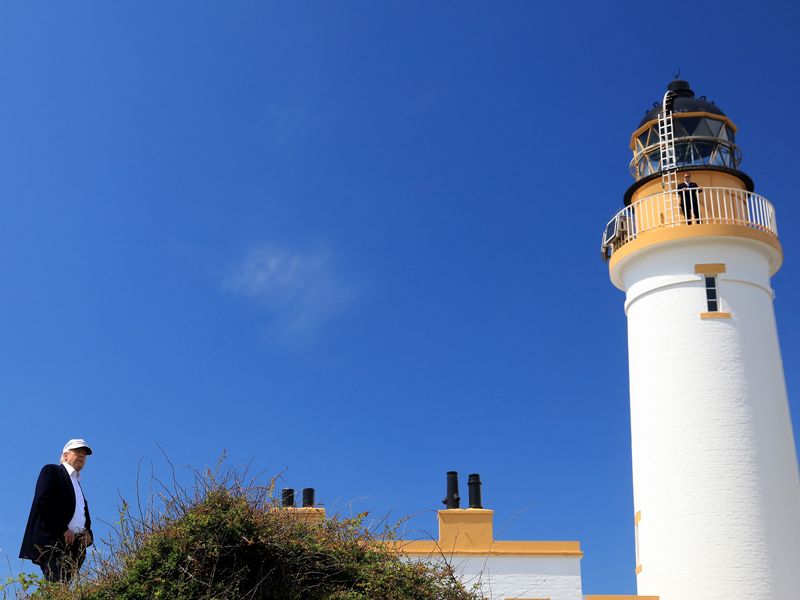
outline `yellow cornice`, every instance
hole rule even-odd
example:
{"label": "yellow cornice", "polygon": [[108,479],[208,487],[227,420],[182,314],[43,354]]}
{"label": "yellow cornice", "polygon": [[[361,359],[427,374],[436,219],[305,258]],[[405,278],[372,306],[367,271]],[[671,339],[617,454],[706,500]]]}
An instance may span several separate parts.
{"label": "yellow cornice", "polygon": [[442,546],[436,540],[404,541],[395,541],[385,542],[392,550],[403,554],[423,556],[443,555],[447,556],[458,555],[508,556],[512,555],[523,556],[572,556],[579,557],[583,556],[579,541],[493,541],[489,543],[480,545],[466,544],[459,544],[457,539],[455,544]]}
{"label": "yellow cornice", "polygon": [[[765,244],[775,250],[774,257],[771,263],[771,275],[778,271],[783,261],[783,253],[779,240],[772,234],[750,227],[738,225],[708,224],[694,224],[684,226],[655,228],[642,233],[635,239],[625,244],[613,252],[609,262],[609,269],[613,273],[620,263],[634,254],[644,249],[682,240],[697,238],[730,237],[750,239]],[[622,282],[614,281],[619,288]]]}
{"label": "yellow cornice", "polygon": [[583,556],[578,541],[498,541],[493,538],[493,510],[469,508],[468,509],[450,509],[438,511],[439,531],[438,540],[400,541],[383,542],[393,551],[407,555],[424,556],[449,555],[512,556]]}

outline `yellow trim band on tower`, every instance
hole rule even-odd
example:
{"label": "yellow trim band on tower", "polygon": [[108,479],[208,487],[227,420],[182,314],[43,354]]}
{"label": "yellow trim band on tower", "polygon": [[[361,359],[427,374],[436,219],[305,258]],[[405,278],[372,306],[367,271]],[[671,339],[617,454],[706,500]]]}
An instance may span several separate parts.
{"label": "yellow trim band on tower", "polygon": [[620,262],[634,254],[646,248],[691,238],[732,237],[744,238],[763,243],[775,250],[775,256],[770,265],[770,276],[778,271],[783,261],[783,254],[781,245],[777,237],[770,233],[753,228],[739,225],[707,224],[695,224],[690,226],[656,228],[647,231],[615,250],[609,260],[609,268],[612,273]]}
{"label": "yellow trim band on tower", "polygon": [[705,320],[706,319],[728,319],[732,318],[732,314],[729,312],[704,312],[700,314],[700,318]]}

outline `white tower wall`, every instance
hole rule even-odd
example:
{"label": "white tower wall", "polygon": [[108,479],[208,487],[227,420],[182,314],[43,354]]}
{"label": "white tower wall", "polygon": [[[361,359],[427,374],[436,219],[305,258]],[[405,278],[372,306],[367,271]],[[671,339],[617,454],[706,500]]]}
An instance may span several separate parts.
{"label": "white tower wall", "polygon": [[[641,514],[637,529],[638,593],[660,596],[661,600],[797,600],[800,596],[800,482],[773,308],[769,276],[775,249],[744,238],[691,238],[642,249],[615,264],[611,278],[626,291],[626,311],[628,319],[634,492],[635,510]],[[725,272],[716,277],[721,312],[731,312],[731,318],[701,319],[700,314],[707,311],[703,276],[695,273],[695,264],[725,263]]]}

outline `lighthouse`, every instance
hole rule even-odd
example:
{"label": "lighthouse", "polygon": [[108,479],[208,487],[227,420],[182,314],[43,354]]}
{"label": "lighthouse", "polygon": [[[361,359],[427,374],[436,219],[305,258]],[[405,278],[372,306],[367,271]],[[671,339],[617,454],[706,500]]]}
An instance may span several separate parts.
{"label": "lighthouse", "polygon": [[739,168],[742,157],[736,142],[737,125],[712,101],[695,95],[687,81],[672,81],[662,99],[649,110],[631,137],[633,185],[624,194],[624,207],[610,220],[603,234],[602,249],[614,285],[624,292],[628,331],[637,593],[666,600],[797,600],[800,596],[800,482],[774,310],[771,278],[783,264],[773,203],[757,193],[753,180]]}

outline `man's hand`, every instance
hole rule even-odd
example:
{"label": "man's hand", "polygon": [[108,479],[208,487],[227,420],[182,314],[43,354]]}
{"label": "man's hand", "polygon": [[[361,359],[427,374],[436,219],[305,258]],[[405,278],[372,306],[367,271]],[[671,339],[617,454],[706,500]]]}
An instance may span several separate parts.
{"label": "man's hand", "polygon": [[75,539],[75,533],[73,532],[69,529],[68,529],[64,532],[63,536],[65,540],[68,545],[72,545],[74,543]]}

